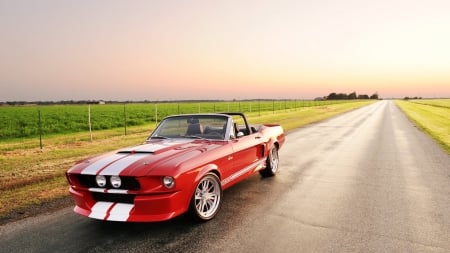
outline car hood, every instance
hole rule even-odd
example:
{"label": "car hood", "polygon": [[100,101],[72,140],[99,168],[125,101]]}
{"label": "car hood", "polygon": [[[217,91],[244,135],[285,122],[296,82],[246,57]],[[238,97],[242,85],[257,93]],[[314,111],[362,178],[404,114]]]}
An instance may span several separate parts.
{"label": "car hood", "polygon": [[110,175],[133,176],[145,176],[151,174],[162,174],[164,173],[169,175],[180,169],[181,165],[185,163],[190,163],[190,167],[195,165],[195,163],[200,164],[204,158],[203,154],[208,151],[224,145],[223,141],[194,140],[188,139],[168,139],[166,140],[151,140],[144,144],[123,149],[103,155],[87,159],[80,162],[70,169],[68,173],[75,173],[91,175]]}

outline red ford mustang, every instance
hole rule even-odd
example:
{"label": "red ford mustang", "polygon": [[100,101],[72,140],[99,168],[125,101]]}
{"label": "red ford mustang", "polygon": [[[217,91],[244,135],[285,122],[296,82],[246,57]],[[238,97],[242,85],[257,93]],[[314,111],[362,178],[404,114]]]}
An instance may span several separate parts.
{"label": "red ford mustang", "polygon": [[191,114],[166,117],[143,144],[77,162],[66,174],[70,187],[70,192],[75,201],[75,212],[88,217],[102,220],[135,222],[167,220],[187,212],[200,221],[211,220],[217,213],[221,204],[223,190],[259,171],[262,176],[273,176],[277,172],[279,163],[278,151],[286,140],[282,127],[278,125],[264,125],[250,126],[242,113],[220,113],[216,114]]}

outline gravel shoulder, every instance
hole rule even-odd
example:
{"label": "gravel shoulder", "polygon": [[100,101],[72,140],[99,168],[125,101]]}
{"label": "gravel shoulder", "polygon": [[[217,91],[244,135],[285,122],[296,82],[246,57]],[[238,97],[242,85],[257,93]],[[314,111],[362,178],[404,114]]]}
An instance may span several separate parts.
{"label": "gravel shoulder", "polygon": [[4,225],[8,223],[12,222],[26,218],[40,215],[53,212],[61,209],[69,207],[74,205],[72,198],[69,196],[64,196],[66,197],[50,200],[52,201],[47,201],[39,204],[35,204],[18,210],[14,210],[8,213],[2,217],[0,217],[0,226]]}

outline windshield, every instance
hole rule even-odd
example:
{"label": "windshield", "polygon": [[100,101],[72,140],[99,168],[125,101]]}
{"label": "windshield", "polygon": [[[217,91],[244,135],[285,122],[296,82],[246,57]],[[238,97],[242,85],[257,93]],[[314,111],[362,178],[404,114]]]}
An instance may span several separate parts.
{"label": "windshield", "polygon": [[150,137],[151,139],[180,138],[198,138],[224,140],[225,136],[228,119],[228,116],[224,115],[184,115],[180,116],[175,116],[164,119]]}

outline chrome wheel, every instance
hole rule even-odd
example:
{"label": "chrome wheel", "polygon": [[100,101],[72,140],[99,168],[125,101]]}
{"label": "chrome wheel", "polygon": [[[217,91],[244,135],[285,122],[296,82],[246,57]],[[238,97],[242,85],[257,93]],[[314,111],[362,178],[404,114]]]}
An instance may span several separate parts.
{"label": "chrome wheel", "polygon": [[266,166],[262,171],[261,169],[260,174],[264,177],[269,177],[273,176],[277,173],[279,166],[279,159],[278,150],[277,146],[273,146],[268,155],[266,162]]}
{"label": "chrome wheel", "polygon": [[279,160],[278,151],[276,147],[273,147],[271,151],[269,157],[269,161],[270,165],[269,166],[271,169],[272,173],[276,174],[275,173],[277,172],[279,164]]}
{"label": "chrome wheel", "polygon": [[212,219],[217,213],[219,209],[221,202],[222,191],[220,182],[217,176],[213,173],[209,173],[202,178],[197,185],[191,203],[190,210],[192,215],[199,220],[206,221]]}

